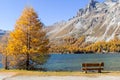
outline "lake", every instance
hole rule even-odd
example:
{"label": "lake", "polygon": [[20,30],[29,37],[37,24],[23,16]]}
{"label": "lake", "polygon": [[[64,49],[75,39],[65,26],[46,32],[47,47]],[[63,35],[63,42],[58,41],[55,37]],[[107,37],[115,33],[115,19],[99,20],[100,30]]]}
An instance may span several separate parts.
{"label": "lake", "polygon": [[[47,62],[48,63],[45,63],[42,67],[46,69],[48,71],[81,71],[81,64],[85,62],[104,62],[105,65],[104,70],[109,71],[120,71],[120,54],[116,54],[116,53],[114,54],[51,54],[51,56]],[[1,63],[0,65],[1,69],[3,67]],[[0,58],[0,62],[2,58],[2,57],[1,55]]]}
{"label": "lake", "polygon": [[104,62],[105,65],[104,70],[111,71],[117,71],[119,70],[120,72],[120,54],[51,54],[51,56],[47,62],[47,63],[43,65],[43,69],[44,68],[49,71],[81,71],[81,64],[85,62]]}

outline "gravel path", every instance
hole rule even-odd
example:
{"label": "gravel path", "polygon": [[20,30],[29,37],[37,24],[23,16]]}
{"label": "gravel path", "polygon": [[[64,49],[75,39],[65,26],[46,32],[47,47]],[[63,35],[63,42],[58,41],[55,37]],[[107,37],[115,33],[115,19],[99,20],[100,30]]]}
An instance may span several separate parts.
{"label": "gravel path", "polygon": [[6,80],[6,79],[11,77],[15,75],[17,73],[12,73],[8,72],[10,73],[0,73],[0,80]]}
{"label": "gravel path", "polygon": [[0,72],[0,80],[120,80],[120,73],[119,72],[102,74],[96,74],[90,75],[92,74],[88,75],[83,75],[83,74],[79,76],[43,76],[29,75],[30,76],[26,75],[19,75],[15,72]]}
{"label": "gravel path", "polygon": [[118,76],[106,76],[92,77],[78,76],[48,76],[50,77],[46,76],[15,76],[17,77],[13,77],[4,79],[2,80],[120,80],[120,77]]}

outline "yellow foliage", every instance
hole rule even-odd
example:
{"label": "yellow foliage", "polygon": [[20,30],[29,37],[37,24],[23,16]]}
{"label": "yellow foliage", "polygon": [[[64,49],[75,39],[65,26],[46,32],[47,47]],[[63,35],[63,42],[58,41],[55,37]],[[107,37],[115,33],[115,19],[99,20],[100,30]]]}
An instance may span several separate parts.
{"label": "yellow foliage", "polygon": [[33,8],[29,7],[28,7],[26,8],[25,8],[22,14],[18,20],[17,20],[14,31],[10,33],[10,37],[8,47],[9,54],[19,54],[23,53],[21,54],[29,53],[31,54],[35,52],[36,53],[41,53],[44,51],[41,51],[45,48],[46,49],[44,52],[45,54],[47,50],[47,48],[43,45],[47,45],[48,43],[48,39],[46,39],[45,32],[42,30],[43,24],[40,22],[39,21],[37,14],[35,13]]}
{"label": "yellow foliage", "polygon": [[[15,29],[10,33],[10,36],[7,47],[7,52],[8,50],[9,55],[15,55],[17,56],[22,54],[23,56],[23,54],[28,57],[31,57],[28,55],[35,54],[42,54],[44,55],[45,53],[45,56],[47,52],[48,54],[48,49],[47,44],[48,46],[49,41],[46,37],[46,34],[44,30],[43,29],[43,25],[38,18],[38,16],[36,12],[35,12],[33,8],[29,7],[26,7],[23,11],[20,17],[17,21],[15,25]],[[28,62],[29,60],[29,58],[26,58]]]}

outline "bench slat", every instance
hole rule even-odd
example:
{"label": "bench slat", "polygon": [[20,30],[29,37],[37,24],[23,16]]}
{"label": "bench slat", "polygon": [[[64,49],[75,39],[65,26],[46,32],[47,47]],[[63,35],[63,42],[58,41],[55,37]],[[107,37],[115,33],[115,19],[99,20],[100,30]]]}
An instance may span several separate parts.
{"label": "bench slat", "polygon": [[87,67],[85,66],[89,67],[93,67],[104,66],[104,63],[84,63],[83,62],[82,67]]}
{"label": "bench slat", "polygon": [[82,68],[82,70],[104,70],[104,68]]}

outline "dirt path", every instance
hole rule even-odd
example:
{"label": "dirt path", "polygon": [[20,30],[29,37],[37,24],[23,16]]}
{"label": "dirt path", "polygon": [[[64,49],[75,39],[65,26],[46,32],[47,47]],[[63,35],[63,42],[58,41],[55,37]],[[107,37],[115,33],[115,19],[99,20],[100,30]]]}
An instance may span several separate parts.
{"label": "dirt path", "polygon": [[34,74],[30,75],[21,75],[15,72],[1,72],[0,75],[0,80],[120,80],[120,72],[116,73],[118,72],[113,73],[115,72],[111,73],[107,73],[97,74],[90,75],[92,74],[89,75],[88,73],[88,75],[84,74],[84,73],[78,76],[47,76],[43,75],[45,76],[41,75],[32,75]]}
{"label": "dirt path", "polygon": [[118,76],[104,76],[92,77],[78,76],[48,76],[50,77],[46,76],[15,76],[17,77],[12,77],[4,79],[2,80],[120,80],[120,77]]}
{"label": "dirt path", "polygon": [[6,80],[6,79],[11,77],[15,75],[17,73],[9,72],[10,73],[5,72],[4,73],[0,73],[0,80]]}

